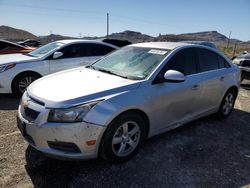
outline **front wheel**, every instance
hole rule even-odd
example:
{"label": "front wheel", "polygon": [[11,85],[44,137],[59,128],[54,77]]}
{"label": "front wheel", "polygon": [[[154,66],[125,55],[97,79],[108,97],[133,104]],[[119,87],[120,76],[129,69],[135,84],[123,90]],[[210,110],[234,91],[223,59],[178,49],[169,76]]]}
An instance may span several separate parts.
{"label": "front wheel", "polygon": [[12,89],[13,93],[18,96],[21,96],[25,91],[30,84],[34,81],[40,77],[39,75],[30,73],[27,73],[20,75],[15,78],[13,82]]}
{"label": "front wheel", "polygon": [[130,159],[137,153],[140,146],[142,142],[145,138],[145,124],[144,119],[140,116],[136,114],[132,113],[128,113],[122,115],[109,125],[107,130],[104,135],[102,142],[101,148],[102,152],[102,156],[109,161],[113,163],[119,163],[124,162]]}
{"label": "front wheel", "polygon": [[231,113],[234,107],[235,102],[237,94],[236,93],[233,89],[228,90],[227,92],[224,96],[219,109],[217,113],[217,114],[219,117],[224,119],[228,117]]}

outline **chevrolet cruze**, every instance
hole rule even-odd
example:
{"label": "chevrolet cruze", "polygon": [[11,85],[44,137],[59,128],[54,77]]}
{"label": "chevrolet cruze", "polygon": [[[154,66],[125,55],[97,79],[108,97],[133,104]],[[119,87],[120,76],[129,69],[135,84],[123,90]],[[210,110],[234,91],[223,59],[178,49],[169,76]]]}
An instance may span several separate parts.
{"label": "chevrolet cruze", "polygon": [[30,85],[22,97],[18,112],[18,126],[25,140],[33,147],[42,152],[55,157],[77,159],[88,159],[100,156],[112,162],[123,162],[135,155],[145,139],[180,126],[195,119],[215,113],[221,118],[227,118],[232,111],[238,91],[240,78],[239,69],[226,57],[216,49],[195,44],[160,42],[150,42],[130,45],[114,52],[91,65],[57,73],[41,78]]}

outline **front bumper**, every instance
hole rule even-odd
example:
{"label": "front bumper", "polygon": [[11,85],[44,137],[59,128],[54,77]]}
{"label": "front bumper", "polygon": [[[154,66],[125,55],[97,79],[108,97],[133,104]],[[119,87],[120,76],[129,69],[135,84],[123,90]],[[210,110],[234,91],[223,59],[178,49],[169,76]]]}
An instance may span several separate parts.
{"label": "front bumper", "polygon": [[240,66],[239,67],[241,71],[242,78],[246,79],[250,79],[250,67],[246,67]]}
{"label": "front bumper", "polygon": [[4,73],[0,73],[0,93],[12,93],[11,86],[11,81],[12,79],[9,74],[9,77],[7,74],[7,77],[5,71]]}
{"label": "front bumper", "polygon": [[[71,123],[51,123],[47,122],[47,118],[49,110],[44,107],[39,105],[30,100],[27,107],[31,109],[35,110],[40,113],[33,122],[24,117],[23,113],[24,107],[23,105],[19,105],[17,120],[18,126],[22,134],[25,139],[31,146],[40,151],[58,158],[81,159],[87,159],[96,158],[98,155],[98,150],[101,139],[106,127],[85,122]],[[95,141],[95,144],[87,144],[91,141]]]}

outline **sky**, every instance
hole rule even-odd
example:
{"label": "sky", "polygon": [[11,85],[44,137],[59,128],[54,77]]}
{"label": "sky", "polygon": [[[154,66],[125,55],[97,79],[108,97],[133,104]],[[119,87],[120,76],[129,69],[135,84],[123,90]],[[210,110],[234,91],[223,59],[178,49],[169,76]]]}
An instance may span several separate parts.
{"label": "sky", "polygon": [[109,33],[114,33],[129,30],[136,31],[153,36],[157,36],[160,34],[176,34],[197,32],[204,31],[217,31],[227,36],[231,33],[231,37],[245,41],[250,41],[250,0],[157,0],[87,0],[0,0],[0,25],[5,25],[26,30],[38,36],[52,34],[60,34],[74,37],[93,36],[106,36],[106,16],[109,12]]}

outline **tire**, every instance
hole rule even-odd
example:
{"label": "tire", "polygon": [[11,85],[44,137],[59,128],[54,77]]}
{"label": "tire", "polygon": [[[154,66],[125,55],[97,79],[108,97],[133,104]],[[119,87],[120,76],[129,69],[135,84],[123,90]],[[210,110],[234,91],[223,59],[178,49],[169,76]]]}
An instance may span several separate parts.
{"label": "tire", "polygon": [[34,73],[24,73],[18,76],[13,80],[12,89],[13,94],[17,96],[21,96],[29,85],[34,81],[42,76],[39,75]]}
{"label": "tire", "polygon": [[236,91],[232,89],[231,89],[229,90],[228,90],[224,96],[220,105],[220,107],[217,113],[217,116],[222,119],[228,118],[231,113],[234,107],[235,102],[237,95]]}
{"label": "tire", "polygon": [[135,113],[127,113],[120,116],[113,121],[108,127],[103,137],[101,145],[101,156],[105,159],[112,163],[120,163],[125,162],[132,158],[138,151],[146,136],[145,126],[145,122],[143,118],[137,114]]}

